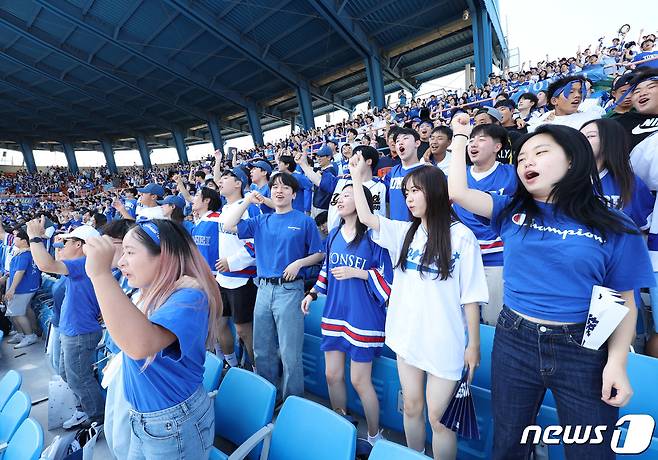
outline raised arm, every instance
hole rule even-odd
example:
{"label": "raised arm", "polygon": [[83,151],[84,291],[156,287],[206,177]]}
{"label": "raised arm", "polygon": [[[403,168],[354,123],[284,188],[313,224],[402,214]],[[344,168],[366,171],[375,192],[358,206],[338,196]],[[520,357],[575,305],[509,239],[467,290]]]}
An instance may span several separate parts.
{"label": "raised arm", "polygon": [[314,185],[319,187],[321,180],[321,174],[315,171],[308,161],[308,157],[306,152],[300,152],[295,156],[295,161],[301,168],[306,176]]}
{"label": "raised arm", "polygon": [[[40,271],[53,274],[68,275],[68,270],[66,266],[63,262],[55,260],[48,252],[42,243],[30,243],[30,248],[33,259]],[[44,236],[44,231],[45,217],[42,216],[40,219],[35,219],[27,223],[27,234],[30,239]]]}
{"label": "raised arm", "polygon": [[470,133],[472,129],[470,125],[470,119],[468,115],[461,113],[454,117],[452,122],[453,138],[450,148],[452,152],[450,168],[450,173],[448,177],[449,195],[451,200],[455,203],[473,213],[487,218],[491,217],[493,209],[493,200],[489,194],[478,190],[472,189],[468,187],[466,170],[466,148]]}
{"label": "raised arm", "polygon": [[186,186],[179,174],[178,174],[174,176],[174,179],[177,185],[177,188],[179,192],[188,203],[192,203],[193,199],[192,195],[188,191]]}
{"label": "raised arm", "polygon": [[214,151],[215,163],[213,169],[213,176],[216,183],[218,183],[219,179],[221,176],[221,163],[223,159],[223,155],[221,151],[221,150],[218,149]]}
{"label": "raised arm", "polygon": [[168,330],[150,321],[132,302],[123,291],[111,272],[111,264],[114,253],[114,247],[110,237],[104,236],[91,239],[84,245],[84,250],[87,257],[85,270],[91,281],[106,325],[113,339],[125,354],[133,359],[144,359],[160,351],[176,341],[176,336]]}
{"label": "raised arm", "polygon": [[380,227],[379,223],[379,219],[369,208],[365,194],[363,190],[364,175],[367,171],[366,168],[371,168],[366,163],[361,154],[360,153],[352,156],[350,160],[350,170],[353,182],[353,191],[356,208],[359,220],[364,224],[378,233]]}
{"label": "raised arm", "polygon": [[240,221],[244,213],[251,204],[261,204],[264,198],[259,192],[251,192],[239,203],[230,207],[224,214],[224,223],[222,231],[228,233],[237,233],[237,225]]}

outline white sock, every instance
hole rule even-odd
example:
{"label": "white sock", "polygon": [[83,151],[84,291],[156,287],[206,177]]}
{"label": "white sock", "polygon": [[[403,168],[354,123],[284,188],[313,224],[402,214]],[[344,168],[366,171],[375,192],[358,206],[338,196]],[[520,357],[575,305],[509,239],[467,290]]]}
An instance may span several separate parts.
{"label": "white sock", "polygon": [[215,354],[223,361],[225,358],[225,356],[221,349],[221,347],[218,342],[214,347],[215,349]]}
{"label": "white sock", "polygon": [[368,432],[367,438],[368,442],[372,445],[374,445],[375,442],[382,439],[385,439],[382,434],[382,432],[380,429],[375,436],[370,436],[370,434]]}
{"label": "white sock", "polygon": [[231,367],[237,367],[238,365],[238,361],[234,351],[233,353],[226,355],[225,354],[225,358],[228,363]]}

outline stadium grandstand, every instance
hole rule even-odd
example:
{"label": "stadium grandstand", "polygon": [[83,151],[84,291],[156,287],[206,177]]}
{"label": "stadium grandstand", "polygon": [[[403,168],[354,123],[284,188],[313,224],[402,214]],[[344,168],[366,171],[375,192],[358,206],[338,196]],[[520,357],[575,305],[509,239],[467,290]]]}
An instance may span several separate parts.
{"label": "stadium grandstand", "polygon": [[[617,453],[640,459],[658,459],[658,399],[651,384],[658,373],[658,200],[658,56],[654,34],[623,25],[588,47],[557,58],[521,64],[502,29],[499,0],[282,0],[0,0],[0,149],[5,159],[20,155],[21,163],[0,160],[0,288],[0,455],[7,460],[83,458],[108,459],[438,459],[615,458]],[[438,87],[436,82],[461,71],[464,85]],[[66,164],[36,160],[63,154]]]}

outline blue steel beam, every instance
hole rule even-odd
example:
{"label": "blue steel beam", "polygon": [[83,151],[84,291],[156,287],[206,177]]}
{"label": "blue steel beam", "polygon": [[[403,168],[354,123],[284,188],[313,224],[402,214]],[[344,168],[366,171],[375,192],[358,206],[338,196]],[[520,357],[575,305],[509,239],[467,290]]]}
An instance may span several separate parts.
{"label": "blue steel beam", "polygon": [[339,97],[330,92],[323,93],[320,89],[315,87],[306,79],[270,53],[264,57],[264,48],[234,28],[226,24],[218,24],[213,11],[198,3],[187,0],[163,0],[190,20],[205,28],[213,35],[220,40],[227,43],[236,50],[247,55],[252,61],[268,70],[295,88],[299,86],[307,85],[313,96],[325,102],[332,104],[338,108],[350,111],[352,109]]}
{"label": "blue steel beam", "polygon": [[262,127],[260,122],[260,118],[258,113],[256,107],[249,107],[247,110],[247,114],[248,122],[250,129],[253,141],[255,145],[264,145],[263,132]]}
{"label": "blue steel beam", "polygon": [[139,135],[135,138],[137,146],[143,165],[144,169],[149,170],[152,168],[149,152],[148,146],[144,135]]}
{"label": "blue steel beam", "polygon": [[[86,60],[72,53],[62,49],[49,38],[45,38],[43,32],[40,38],[35,35],[36,30],[28,31],[22,26],[14,23],[16,18],[0,9],[0,22],[16,33],[45,48],[60,55],[64,56],[76,62],[81,66],[93,72],[98,73],[119,84],[127,87],[161,103],[168,106],[172,105],[171,98],[162,97],[159,95],[150,93],[150,92],[125,80],[120,78],[109,72],[104,70],[100,67],[89,64]],[[192,107],[186,107],[177,105],[176,108],[193,116],[203,120],[203,114],[198,110]]]}
{"label": "blue steel beam", "polygon": [[104,155],[109,171],[113,174],[118,174],[118,170],[117,168],[111,141],[107,138],[101,139],[101,144]]}
{"label": "blue steel beam", "polygon": [[[202,80],[202,76],[198,73],[192,72],[182,67],[173,60],[165,61],[153,58],[137,50],[125,43],[140,43],[138,39],[120,40],[110,31],[98,25],[91,26],[84,19],[76,7],[68,2],[60,0],[35,0],[51,12],[66,20],[71,22],[82,29],[103,39],[127,53],[128,57],[135,56],[148,62],[152,65],[171,74],[200,89],[218,96],[244,108],[255,102],[244,98],[237,92],[219,85],[216,81],[208,82]],[[283,117],[274,110],[270,110],[270,115],[274,117]],[[233,127],[239,129],[238,125]],[[139,2],[134,2],[139,6]],[[169,57],[174,57],[175,53]]]}
{"label": "blue steel beam", "polygon": [[503,54],[502,59],[507,60],[508,58],[508,49],[505,36],[503,33],[502,28],[500,22],[500,17],[497,6],[497,2],[490,0],[484,0],[484,5],[490,19],[490,21],[496,34],[497,39],[501,47]]}
{"label": "blue steel beam", "polygon": [[20,144],[24,159],[27,170],[31,173],[36,173],[37,169],[33,153],[32,146],[31,142],[25,139],[21,139]]}
{"label": "blue steel beam", "polygon": [[[404,75],[404,72],[398,71],[390,67],[386,61],[381,59],[382,51],[369,37],[360,25],[345,11],[339,10],[333,0],[309,0],[309,2],[318,12],[343,39],[366,60],[366,67],[373,69],[379,67],[379,74],[384,73],[394,80],[399,82],[403,87],[414,94],[418,91],[419,86],[410,81],[410,79]],[[379,82],[374,80],[375,91],[378,91]],[[370,77],[375,77],[372,71],[367,70]],[[378,66],[372,60],[380,61]],[[381,85],[383,88],[383,77],[378,77],[382,80]]]}
{"label": "blue steel beam", "polygon": [[301,87],[301,86],[296,89],[297,98],[300,108],[302,124],[304,130],[309,130],[315,128],[312,101],[311,95],[308,87]]}
{"label": "blue steel beam", "polygon": [[179,159],[179,162],[184,164],[188,163],[187,148],[185,144],[185,138],[183,129],[179,127],[175,127],[172,132],[175,144]]}
{"label": "blue steel beam", "polygon": [[65,154],[69,170],[76,175],[79,171],[77,160],[75,155],[75,151],[73,146],[70,141],[62,142],[63,149]]}
{"label": "blue steel beam", "polygon": [[213,114],[209,114],[208,119],[208,127],[212,141],[214,149],[224,152],[224,145],[222,137],[220,124],[217,116]]}

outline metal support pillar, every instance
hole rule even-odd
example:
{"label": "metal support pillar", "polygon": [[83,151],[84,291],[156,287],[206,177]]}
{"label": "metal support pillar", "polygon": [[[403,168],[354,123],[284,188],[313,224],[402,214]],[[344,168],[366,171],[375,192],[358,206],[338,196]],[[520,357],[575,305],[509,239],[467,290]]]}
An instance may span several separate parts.
{"label": "metal support pillar", "polygon": [[492,51],[493,45],[492,38],[491,25],[487,11],[482,7],[474,5],[471,9],[473,39],[474,45],[474,56],[476,79],[477,86],[481,86],[485,84],[492,69]]}
{"label": "metal support pillar", "polygon": [[215,150],[219,150],[224,153],[224,144],[221,132],[221,129],[218,117],[213,114],[209,114],[207,122],[213,146]]}
{"label": "metal support pillar", "polygon": [[77,174],[79,170],[75,153],[73,146],[70,142],[64,142],[62,143],[69,169],[72,173]]}
{"label": "metal support pillar", "polygon": [[260,146],[264,145],[264,141],[262,127],[260,121],[260,116],[255,106],[247,107],[247,115],[250,129],[253,141],[255,145]]}
{"label": "metal support pillar", "polygon": [[173,133],[174,140],[180,163],[189,163],[187,155],[187,150],[184,139],[185,138],[183,130],[180,128],[175,128],[172,133]]}
{"label": "metal support pillar", "polygon": [[27,169],[29,173],[35,173],[37,170],[31,143],[26,140],[21,140],[20,144],[23,155],[24,161]]}
{"label": "metal support pillar", "polygon": [[372,108],[376,107],[381,108],[385,108],[385,96],[383,75],[380,62],[377,56],[368,56],[365,61],[366,67],[367,79],[369,88],[371,104]]}
{"label": "metal support pillar", "polygon": [[304,130],[309,130],[315,128],[312,103],[312,99],[310,91],[308,87],[297,86],[296,90],[297,98],[300,109],[302,124]]}
{"label": "metal support pillar", "polygon": [[140,135],[136,137],[136,141],[138,146],[138,148],[143,165],[144,169],[148,170],[152,168],[152,164],[150,158],[148,146],[145,137]]}
{"label": "metal support pillar", "polygon": [[105,157],[106,163],[111,174],[118,174],[118,170],[116,164],[113,150],[111,142],[109,139],[102,139],[101,144],[103,152]]}

